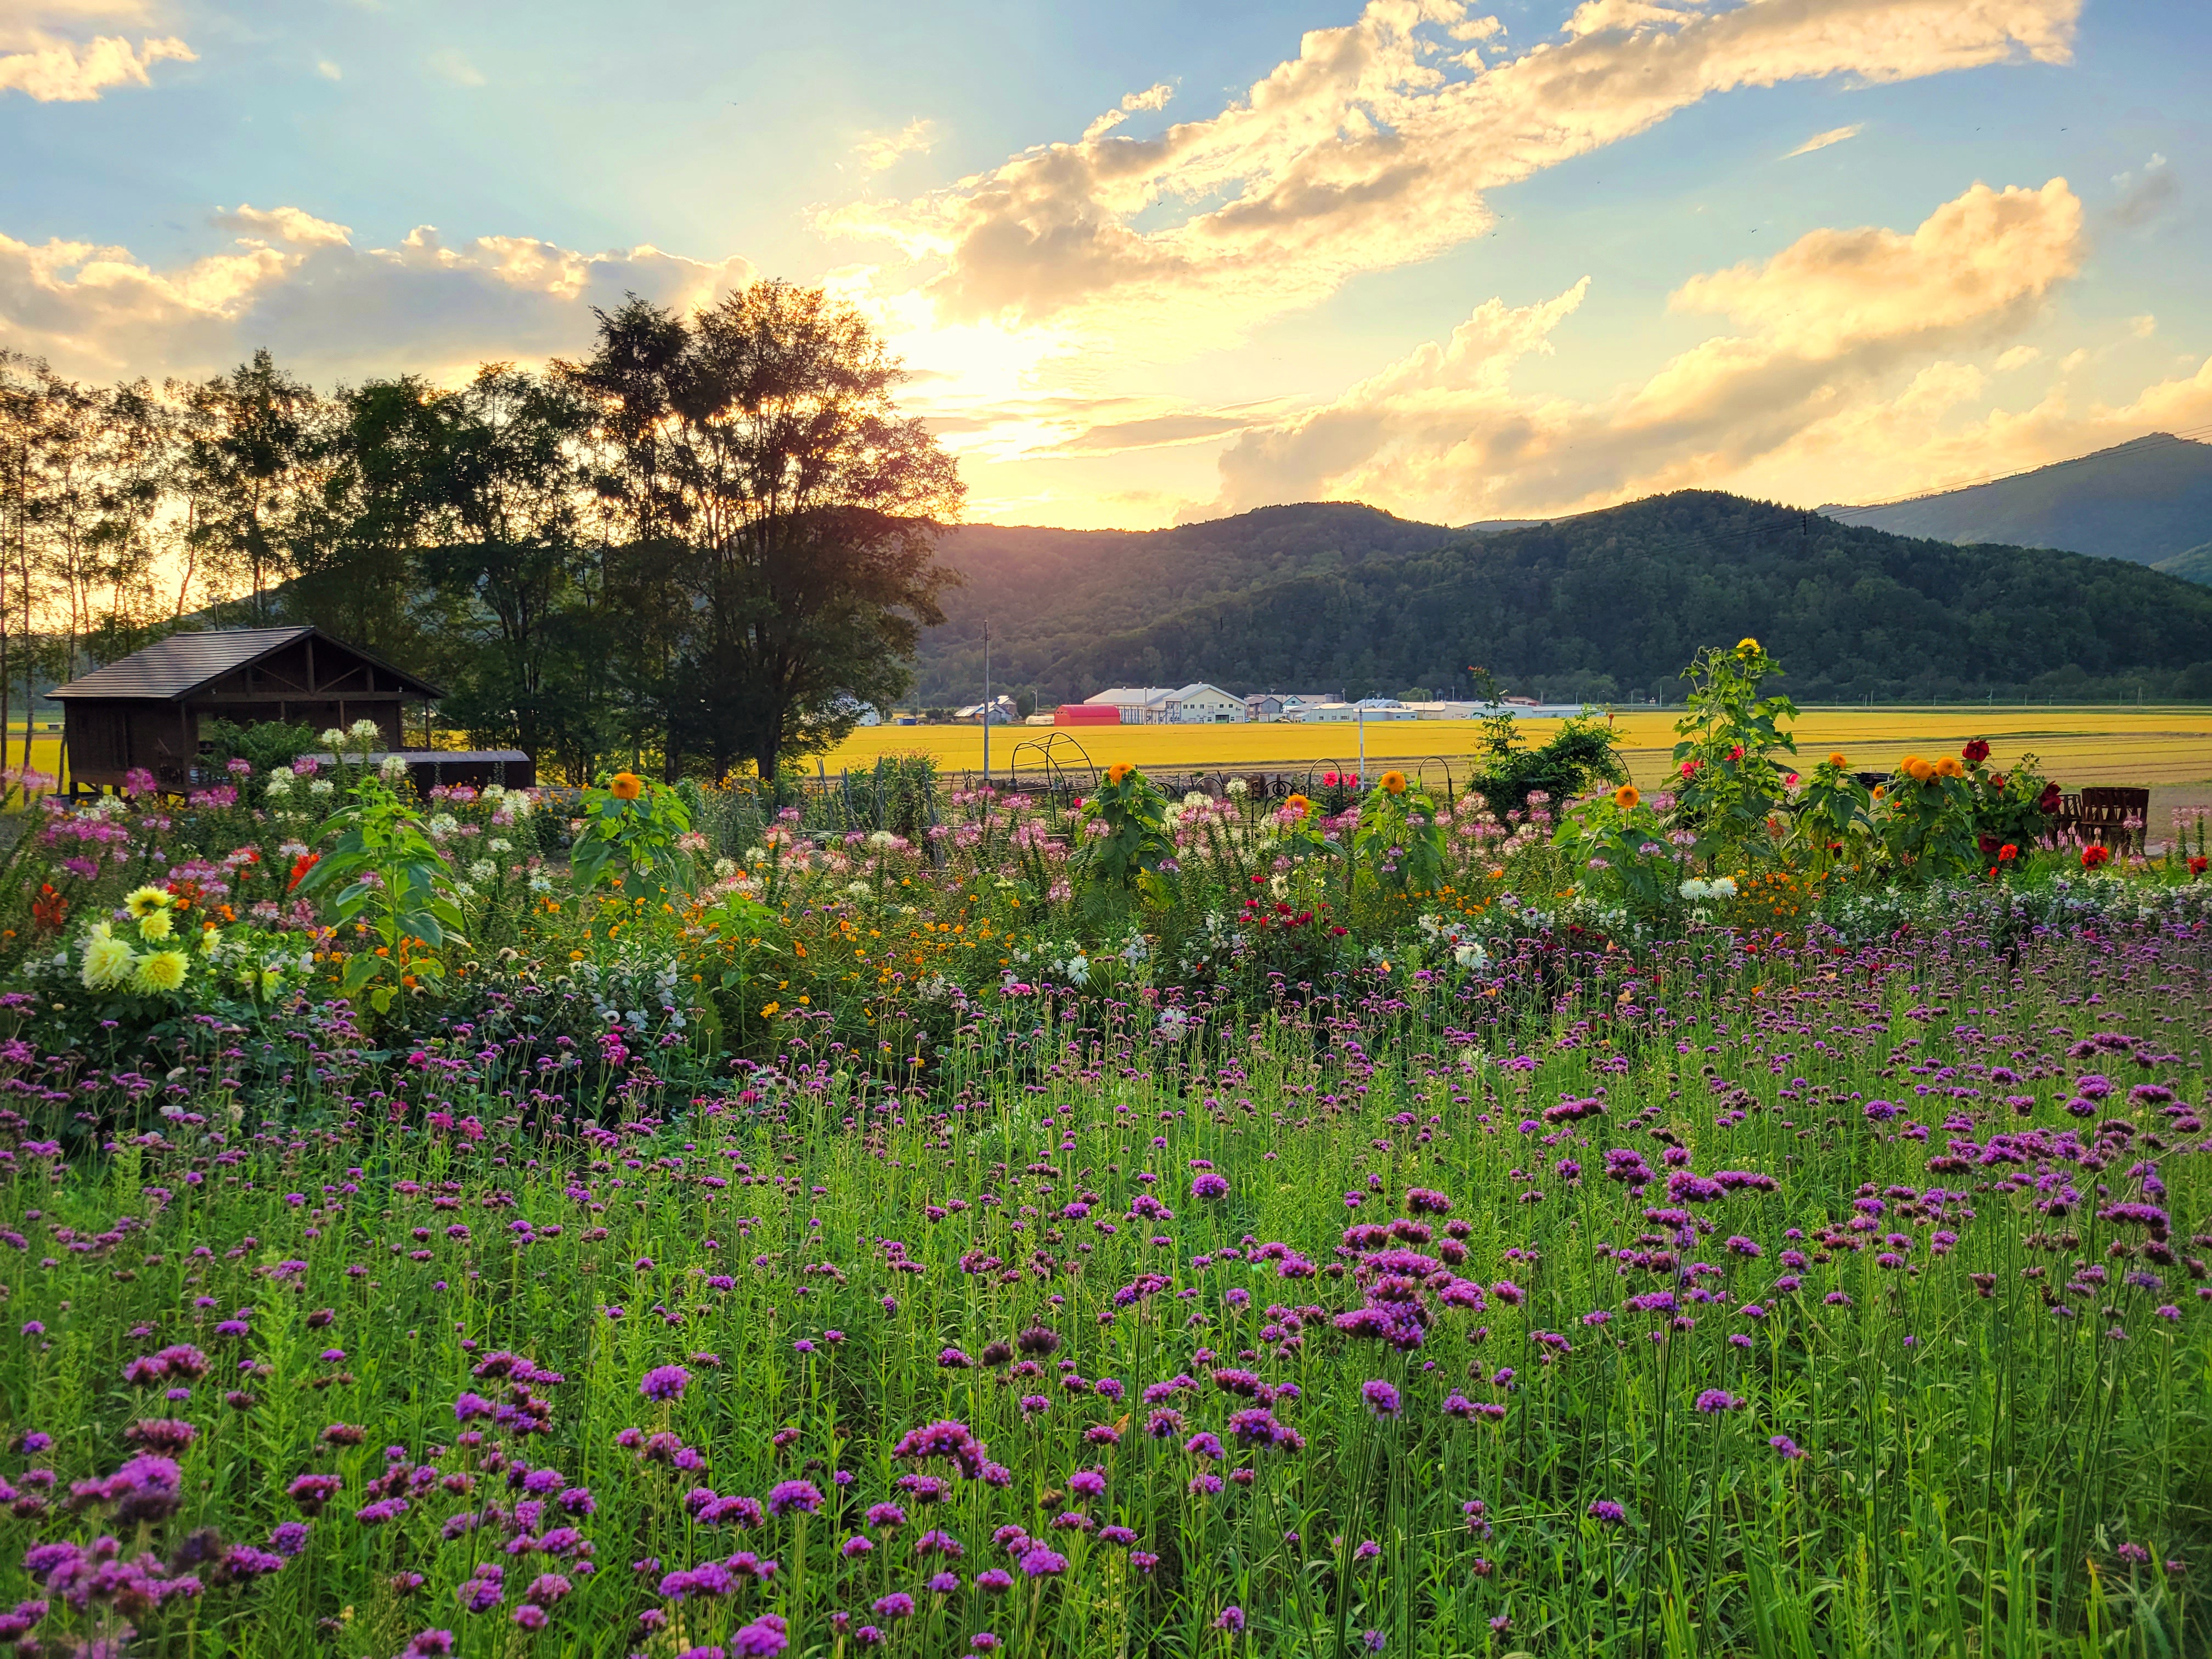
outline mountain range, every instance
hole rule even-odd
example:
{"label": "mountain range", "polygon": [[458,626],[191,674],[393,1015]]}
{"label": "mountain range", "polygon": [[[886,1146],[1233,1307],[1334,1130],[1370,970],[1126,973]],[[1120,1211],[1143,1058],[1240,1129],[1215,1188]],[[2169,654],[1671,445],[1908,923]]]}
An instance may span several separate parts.
{"label": "mountain range", "polygon": [[[1512,691],[1599,700],[1681,696],[1679,672],[1700,646],[1758,636],[1787,667],[1782,689],[1800,700],[2145,696],[2212,700],[2212,591],[2127,557],[1905,535],[1717,492],[1685,491],[1543,524],[1454,529],[1409,521],[1358,503],[1308,503],[1149,532],[969,526],[945,537],[939,556],[965,579],[943,599],[948,623],[924,633],[914,699],[927,707],[975,701],[981,692],[988,619],[994,690],[1033,693],[1045,708],[1118,684],[1175,684],[1204,679],[1233,691],[1323,686],[1357,695],[1467,692],[1478,664]],[[2192,556],[2175,512],[2172,555]]]}
{"label": "mountain range", "polygon": [[2197,582],[2212,583],[2212,444],[2157,432],[2123,445],[1995,481],[1893,503],[1868,507],[1825,507],[1820,511],[1841,521],[1905,535],[1962,544],[1996,543],[2051,548],[2144,563]]}

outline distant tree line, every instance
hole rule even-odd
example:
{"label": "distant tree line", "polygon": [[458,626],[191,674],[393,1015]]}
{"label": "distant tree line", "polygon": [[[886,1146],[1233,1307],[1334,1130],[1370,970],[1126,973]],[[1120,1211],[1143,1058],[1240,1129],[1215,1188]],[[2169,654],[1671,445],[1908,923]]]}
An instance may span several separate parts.
{"label": "distant tree line", "polygon": [[0,708],[182,627],[314,624],[446,685],[440,717],[483,746],[520,746],[573,779],[613,757],[648,758],[667,775],[726,774],[744,762],[773,776],[781,759],[835,743],[865,706],[890,704],[908,689],[915,644],[953,574],[935,557],[936,536],[960,516],[963,491],[951,457],[895,401],[902,371],[862,316],[815,289],[764,281],[687,319],[634,298],[599,320],[587,355],[535,372],[495,362],[456,389],[409,374],[319,392],[263,353],[209,381],[87,386],[24,357],[0,353]]}

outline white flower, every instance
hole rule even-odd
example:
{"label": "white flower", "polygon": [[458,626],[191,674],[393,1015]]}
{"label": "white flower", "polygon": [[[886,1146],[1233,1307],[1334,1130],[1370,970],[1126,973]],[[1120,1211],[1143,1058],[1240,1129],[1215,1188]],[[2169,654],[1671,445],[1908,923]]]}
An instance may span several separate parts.
{"label": "white flower", "polygon": [[1079,951],[1067,960],[1063,972],[1071,984],[1080,986],[1087,982],[1090,969],[1090,963],[1087,958]]}
{"label": "white flower", "polygon": [[869,845],[879,850],[891,848],[899,838],[888,830],[879,830],[870,834],[867,840]]}
{"label": "white flower", "polygon": [[1225,793],[1233,799],[1243,799],[1249,793],[1249,783],[1242,778],[1232,778],[1225,784]]}
{"label": "white flower", "polygon": [[1486,966],[1488,962],[1487,954],[1480,945],[1469,942],[1462,944],[1455,947],[1454,954],[1456,962],[1462,969],[1475,969]]}
{"label": "white flower", "polygon": [[534,807],[534,798],[526,791],[515,791],[504,795],[502,802],[504,809],[512,812],[517,819],[527,817]]}
{"label": "white flower", "polygon": [[319,742],[325,747],[334,750],[343,748],[346,739],[346,733],[340,728],[334,726],[326,729],[320,734]]}
{"label": "white flower", "polygon": [[284,797],[289,794],[294,786],[294,774],[288,769],[280,769],[268,775],[264,780],[264,792],[270,797]]}
{"label": "white flower", "polygon": [[1737,895],[1737,886],[1731,877],[1723,876],[1716,878],[1710,884],[1710,890],[1712,896],[1719,898],[1731,898]]}
{"label": "white flower", "polygon": [[454,892],[463,899],[475,896],[475,888],[465,881],[454,884]]}
{"label": "white flower", "polygon": [[541,872],[532,876],[527,884],[532,892],[541,894],[553,891],[554,883],[551,878]]}
{"label": "white flower", "polygon": [[1710,884],[1702,879],[1693,878],[1683,881],[1679,887],[1680,896],[1686,902],[1698,902],[1710,896],[1712,890]]}
{"label": "white flower", "polygon": [[1193,791],[1187,793],[1182,800],[1182,805],[1188,809],[1203,808],[1210,805],[1210,799],[1201,792]]}
{"label": "white flower", "polygon": [[496,854],[507,853],[513,851],[512,843],[504,838],[495,837],[489,840],[486,844],[489,852]]}
{"label": "white flower", "polygon": [[459,820],[449,813],[439,813],[432,816],[428,821],[426,827],[432,836],[441,838],[452,835],[459,827]]}
{"label": "white flower", "polygon": [[1180,1006],[1171,1006],[1159,1010],[1158,1030],[1161,1036],[1170,1039],[1179,1039],[1188,1032],[1191,1022],[1188,1013]]}
{"label": "white flower", "polygon": [[356,720],[349,728],[350,735],[355,738],[364,741],[374,741],[380,736],[380,729],[374,720],[364,718]]}
{"label": "white flower", "polygon": [[334,784],[331,779],[317,778],[311,781],[308,786],[309,794],[319,798],[327,798],[334,793]]}
{"label": "white flower", "polygon": [[467,873],[473,881],[488,882],[496,875],[496,866],[491,860],[478,860],[469,866]]}
{"label": "white flower", "polygon": [[757,845],[747,849],[744,856],[744,861],[750,864],[760,864],[768,861],[768,854],[764,848]]}
{"label": "white flower", "polygon": [[714,860],[712,868],[714,874],[720,879],[726,879],[736,874],[738,866],[733,860],[726,857]]}
{"label": "white flower", "polygon": [[866,881],[854,881],[848,884],[845,890],[848,896],[858,898],[866,898],[872,896],[873,890]]}
{"label": "white flower", "polygon": [[380,763],[380,773],[388,782],[395,782],[406,775],[407,763],[403,756],[395,753],[386,755]]}

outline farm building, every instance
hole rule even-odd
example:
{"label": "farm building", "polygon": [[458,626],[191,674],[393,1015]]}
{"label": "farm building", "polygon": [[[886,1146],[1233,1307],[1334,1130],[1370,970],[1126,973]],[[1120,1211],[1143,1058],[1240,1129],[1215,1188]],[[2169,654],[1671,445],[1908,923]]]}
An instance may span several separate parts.
{"label": "farm building", "polygon": [[242,725],[279,720],[325,728],[373,720],[379,730],[380,748],[399,749],[403,703],[438,699],[440,689],[310,626],[179,633],[81,677],[50,693],[64,706],[64,744],[72,779],[79,785],[121,787],[133,769],[150,772],[166,790],[189,787],[204,720],[227,720]]}
{"label": "farm building", "polygon": [[1115,687],[1085,700],[1087,705],[1118,709],[1120,725],[1201,724],[1240,723],[1249,719],[1245,701],[1206,683],[1194,683],[1177,688],[1155,687]]}
{"label": "farm building", "polygon": [[1052,724],[1063,726],[1115,726],[1121,723],[1121,711],[1110,704],[1086,703],[1060,704],[1052,716]]}

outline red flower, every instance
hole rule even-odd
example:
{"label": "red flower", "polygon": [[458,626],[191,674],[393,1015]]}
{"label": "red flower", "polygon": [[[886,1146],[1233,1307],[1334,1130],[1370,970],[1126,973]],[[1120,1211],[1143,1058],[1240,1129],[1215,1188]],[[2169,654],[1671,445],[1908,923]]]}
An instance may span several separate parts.
{"label": "red flower", "polygon": [[2101,845],[2090,845],[2083,848],[2081,857],[2081,864],[2084,869],[2095,869],[2106,864],[2110,859],[2110,850]]}
{"label": "red flower", "polygon": [[1997,855],[2000,861],[2010,861],[2015,860],[2019,854],[2016,844],[2007,842],[1999,848]]}
{"label": "red flower", "polygon": [[1743,757],[1745,751],[1742,746],[1739,744],[1731,747],[1728,757],[1731,762],[1739,761]]}
{"label": "red flower", "polygon": [[2192,877],[2203,876],[2208,869],[2208,857],[2202,855],[2190,857],[2186,861],[2186,866],[2189,872]]}
{"label": "red flower", "polygon": [[2038,801],[2039,810],[2046,814],[2053,814],[2059,811],[2062,802],[2062,794],[2058,785],[2055,782],[2048,782],[2045,786]]}
{"label": "red flower", "polygon": [[1992,774],[1987,781],[1993,791],[2001,792],[2005,788],[2006,781],[2002,775]]}
{"label": "red flower", "polygon": [[308,872],[319,860],[319,854],[310,852],[301,854],[292,865],[287,885],[287,892],[296,890],[301,881]]}
{"label": "red flower", "polygon": [[1986,741],[1978,738],[1966,743],[1961,751],[1962,758],[1970,765],[1978,765],[1987,759],[1990,751],[1990,744]]}
{"label": "red flower", "polygon": [[65,924],[70,908],[69,901],[50,884],[42,884],[40,893],[30,906],[33,921],[41,931],[59,932]]}

